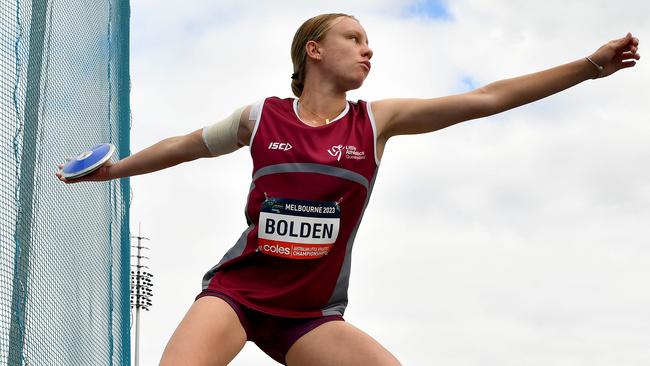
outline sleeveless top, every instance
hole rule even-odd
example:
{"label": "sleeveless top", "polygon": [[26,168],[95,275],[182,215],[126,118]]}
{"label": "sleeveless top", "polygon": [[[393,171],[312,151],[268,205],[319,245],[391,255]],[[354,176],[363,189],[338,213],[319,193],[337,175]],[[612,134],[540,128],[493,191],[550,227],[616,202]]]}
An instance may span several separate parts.
{"label": "sleeveless top", "polygon": [[315,127],[307,126],[297,117],[297,98],[268,97],[258,105],[256,121],[249,146],[253,162],[252,180],[245,211],[248,226],[235,244],[216,265],[204,275],[202,289],[222,292],[248,307],[269,314],[286,317],[315,317],[327,315],[342,315],[347,305],[347,292],[350,274],[352,246],[375,181],[379,165],[376,155],[376,128],[371,110],[365,101],[348,102],[344,111],[333,121],[326,125]]}

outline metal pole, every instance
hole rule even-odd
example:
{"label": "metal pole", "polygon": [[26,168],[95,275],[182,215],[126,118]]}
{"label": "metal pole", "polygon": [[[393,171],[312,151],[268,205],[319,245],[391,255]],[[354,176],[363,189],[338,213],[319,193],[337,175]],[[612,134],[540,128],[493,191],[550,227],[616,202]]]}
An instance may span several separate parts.
{"label": "metal pole", "polygon": [[[139,225],[138,236],[131,236],[131,238],[138,238],[137,251],[137,261],[136,270],[133,271],[131,284],[135,287],[135,291],[131,290],[133,296],[131,305],[135,307],[135,321],[136,325],[135,332],[135,366],[139,366],[140,360],[139,354],[140,342],[140,318],[141,308],[148,311],[151,304],[151,286],[154,286],[151,282],[152,274],[142,270],[142,268],[149,268],[146,266],[142,265],[142,258],[147,259],[149,258],[142,255],[142,249],[149,249],[148,247],[142,246],[141,241],[144,240],[148,240],[150,238],[142,237],[141,230],[141,222]],[[135,280],[133,280],[133,275],[135,276]]]}
{"label": "metal pole", "polygon": [[135,345],[135,366],[139,366],[139,342],[140,314],[140,308],[139,304],[140,294],[140,282],[141,274],[140,276],[141,254],[141,223],[139,223],[138,241],[137,260],[137,269],[136,280],[137,278],[136,287],[136,316]]}
{"label": "metal pole", "polygon": [[48,5],[47,0],[34,0],[31,5],[32,8],[29,33],[29,52],[27,68],[25,114],[24,112],[24,130],[20,168],[18,215],[14,237],[16,245],[16,253],[10,311],[11,320],[9,332],[9,346],[7,358],[7,363],[11,365],[22,365],[25,339],[25,313],[27,298],[27,290],[29,271],[34,198],[33,193],[35,169],[37,165],[36,156],[36,146],[39,127],[39,114],[42,62],[44,37],[47,25],[46,18]]}

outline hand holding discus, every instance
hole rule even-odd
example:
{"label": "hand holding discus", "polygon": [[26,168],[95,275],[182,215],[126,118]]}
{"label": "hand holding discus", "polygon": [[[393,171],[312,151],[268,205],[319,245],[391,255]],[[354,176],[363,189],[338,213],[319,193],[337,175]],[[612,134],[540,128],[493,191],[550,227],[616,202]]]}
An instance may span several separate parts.
{"label": "hand holding discus", "polygon": [[115,150],[115,146],[108,143],[104,143],[95,146],[73,158],[66,158],[66,163],[57,165],[59,170],[55,174],[60,181],[67,183],[73,183],[85,181],[105,181],[110,179],[108,173],[109,169],[112,164],[111,158]]}

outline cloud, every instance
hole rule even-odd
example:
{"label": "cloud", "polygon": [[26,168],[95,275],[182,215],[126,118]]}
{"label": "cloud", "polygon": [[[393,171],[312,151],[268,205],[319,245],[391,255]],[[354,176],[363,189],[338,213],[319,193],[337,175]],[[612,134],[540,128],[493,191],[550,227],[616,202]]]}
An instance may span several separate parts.
{"label": "cloud", "polygon": [[[430,134],[396,137],[388,142],[370,203],[355,242],[347,319],[376,338],[405,364],[466,364],[595,365],[647,363],[650,322],[645,310],[650,301],[647,291],[648,232],[650,188],[648,142],[647,70],[642,59],[638,66],[602,80],[589,81],[541,101],[499,115],[459,124]],[[374,52],[372,74],[361,89],[348,93],[349,100],[400,97],[430,98],[466,91],[493,81],[543,69],[582,58],[607,41],[631,31],[641,37],[641,51],[650,26],[645,20],[649,5],[639,1],[616,3],[601,1],[551,2],[459,1],[440,3],[451,22],[427,15],[404,17],[404,10],[424,3],[379,1],[319,3],[297,2],[192,2],[181,8],[151,1],[132,3],[133,152],[170,136],[188,133],[232,112],[237,107],[269,95],[290,96],[290,42],[297,27],[309,17],[328,10],[354,13],[368,32]],[[166,342],[199,290],[201,276],[223,255],[246,227],[243,212],[252,166],[246,147],[228,156],[197,161],[149,175],[134,177],[133,228],[142,220],[144,233],[152,238],[151,268],[157,282],[152,311],[143,316],[143,360],[156,363]],[[268,364],[268,359],[250,344],[232,365]]]}

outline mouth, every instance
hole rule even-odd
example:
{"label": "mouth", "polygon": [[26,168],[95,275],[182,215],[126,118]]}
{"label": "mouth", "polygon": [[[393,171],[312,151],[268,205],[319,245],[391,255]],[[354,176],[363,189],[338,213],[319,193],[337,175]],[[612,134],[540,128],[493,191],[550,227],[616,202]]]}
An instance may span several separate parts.
{"label": "mouth", "polygon": [[362,65],[366,67],[369,72],[371,68],[371,65],[369,61],[364,61],[360,63],[362,64]]}

